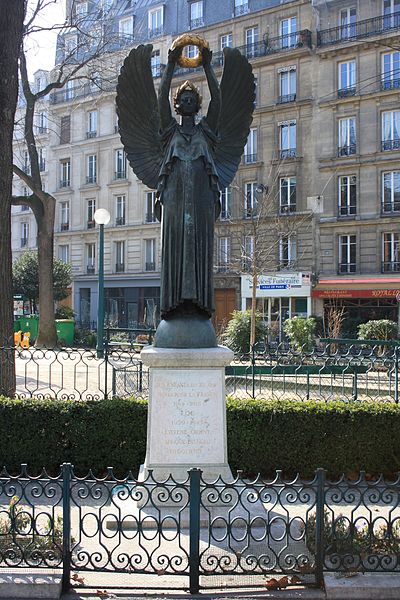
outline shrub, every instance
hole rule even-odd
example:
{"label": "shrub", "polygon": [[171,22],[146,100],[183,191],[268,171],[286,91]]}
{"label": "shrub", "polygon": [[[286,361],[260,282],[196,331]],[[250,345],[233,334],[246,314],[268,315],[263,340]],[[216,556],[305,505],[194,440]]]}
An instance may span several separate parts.
{"label": "shrub", "polygon": [[358,338],[362,340],[389,340],[396,339],[398,335],[398,327],[396,322],[385,319],[379,320],[371,320],[358,326]]}
{"label": "shrub", "polygon": [[283,327],[286,334],[289,338],[291,344],[298,350],[311,351],[314,343],[314,336],[316,325],[315,319],[311,317],[305,318],[296,316],[286,320]]}
{"label": "shrub", "polygon": [[[245,311],[233,311],[231,320],[229,321],[224,334],[223,335],[223,340],[235,353],[248,354],[250,350],[250,338],[251,316],[251,310],[247,310]],[[255,343],[262,341],[266,335],[267,329],[260,312],[256,312],[256,328]]]}
{"label": "shrub", "polygon": [[65,306],[61,305],[56,309],[55,314],[55,318],[58,319],[75,319],[75,314],[72,308],[68,306]]}
{"label": "shrub", "polygon": [[[242,469],[244,473],[270,475],[279,467],[289,476],[298,472],[304,477],[310,477],[319,466],[327,469],[329,476],[336,476],[343,472],[354,472],[363,469],[372,474],[390,475],[400,470],[400,406],[392,404],[346,403],[333,401],[328,404],[314,401],[303,402],[286,400],[268,401],[249,399],[227,399],[228,457],[231,470]],[[37,472],[45,465],[52,473],[59,472],[59,466],[63,461],[71,462],[79,474],[86,474],[90,467],[97,473],[103,473],[108,466],[113,466],[119,475],[125,475],[129,469],[137,473],[140,465],[144,461],[146,444],[147,404],[145,400],[125,399],[113,399],[85,402],[31,399],[15,400],[0,398],[0,463],[17,470],[20,464],[27,462],[30,470]]]}

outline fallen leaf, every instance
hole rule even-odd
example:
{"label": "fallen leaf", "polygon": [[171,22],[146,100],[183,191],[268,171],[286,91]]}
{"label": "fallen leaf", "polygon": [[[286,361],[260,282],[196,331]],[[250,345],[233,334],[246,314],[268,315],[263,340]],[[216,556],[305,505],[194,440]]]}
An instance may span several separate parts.
{"label": "fallen leaf", "polygon": [[166,573],[166,569],[159,569],[161,570],[157,570],[156,573],[159,576],[161,576],[165,574]]}
{"label": "fallen leaf", "polygon": [[300,578],[295,575],[293,577],[292,575],[290,582],[291,580],[291,584],[302,584],[303,582]]}
{"label": "fallen leaf", "polygon": [[101,597],[106,597],[106,599],[109,595],[107,591],[105,590],[96,590],[96,595],[100,596]]}
{"label": "fallen leaf", "polygon": [[289,580],[287,576],[284,576],[278,580],[279,588],[286,588],[289,584]]}
{"label": "fallen leaf", "polygon": [[279,589],[279,584],[277,579],[273,578],[271,579],[265,583],[265,587],[270,590],[275,590]]}

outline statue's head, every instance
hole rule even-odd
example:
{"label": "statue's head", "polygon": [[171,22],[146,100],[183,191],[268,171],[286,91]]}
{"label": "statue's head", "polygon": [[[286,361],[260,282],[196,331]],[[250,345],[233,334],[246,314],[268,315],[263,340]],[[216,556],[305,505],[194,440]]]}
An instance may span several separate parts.
{"label": "statue's head", "polygon": [[174,106],[177,113],[183,116],[188,116],[197,114],[201,107],[202,97],[200,94],[199,89],[191,82],[185,81],[178,89],[174,98]]}

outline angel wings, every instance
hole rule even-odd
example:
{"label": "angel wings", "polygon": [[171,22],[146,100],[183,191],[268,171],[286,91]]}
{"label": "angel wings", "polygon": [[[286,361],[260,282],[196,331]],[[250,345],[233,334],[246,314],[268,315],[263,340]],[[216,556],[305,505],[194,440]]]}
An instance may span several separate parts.
{"label": "angel wings", "polygon": [[[130,164],[137,177],[149,188],[156,189],[163,160],[164,150],[161,137],[162,133],[157,98],[152,77],[151,64],[152,45],[141,45],[132,50],[124,62],[118,81],[116,100],[120,135]],[[216,133],[218,138],[213,147],[214,162],[218,175],[219,188],[223,189],[229,185],[235,176],[249,133],[254,105],[255,95],[255,84],[251,66],[248,61],[237,49],[224,48],[224,68],[220,85],[221,97],[221,111]]]}

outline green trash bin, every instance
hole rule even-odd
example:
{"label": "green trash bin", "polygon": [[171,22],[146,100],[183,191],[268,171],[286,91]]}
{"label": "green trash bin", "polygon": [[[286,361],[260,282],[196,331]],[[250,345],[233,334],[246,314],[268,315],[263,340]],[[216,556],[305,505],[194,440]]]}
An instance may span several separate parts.
{"label": "green trash bin", "polygon": [[31,344],[37,337],[38,333],[39,319],[39,315],[27,315],[20,318],[19,323],[20,321],[20,329],[23,333],[28,332],[30,333],[30,338]]}
{"label": "green trash bin", "polygon": [[58,341],[64,345],[71,347],[73,347],[75,322],[71,319],[59,319],[55,321]]}

